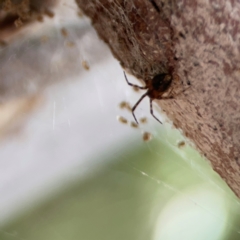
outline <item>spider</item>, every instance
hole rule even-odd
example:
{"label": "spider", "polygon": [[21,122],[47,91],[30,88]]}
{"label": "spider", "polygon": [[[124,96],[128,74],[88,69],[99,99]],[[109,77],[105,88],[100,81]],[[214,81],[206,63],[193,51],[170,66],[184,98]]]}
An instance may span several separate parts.
{"label": "spider", "polygon": [[135,87],[139,89],[148,89],[146,93],[141,96],[141,97],[133,107],[132,109],[132,113],[135,120],[138,125],[138,122],[135,116],[134,112],[136,108],[145,97],[148,96],[150,100],[150,112],[153,117],[159,122],[162,124],[162,123],[153,113],[152,105],[152,101],[155,99],[170,99],[174,97],[172,96],[162,97],[165,92],[170,88],[173,79],[172,75],[164,73],[158,74],[150,81],[145,84],[147,85],[143,87],[141,86],[135,85],[129,82],[127,78],[126,74],[124,71],[124,75],[128,85]]}

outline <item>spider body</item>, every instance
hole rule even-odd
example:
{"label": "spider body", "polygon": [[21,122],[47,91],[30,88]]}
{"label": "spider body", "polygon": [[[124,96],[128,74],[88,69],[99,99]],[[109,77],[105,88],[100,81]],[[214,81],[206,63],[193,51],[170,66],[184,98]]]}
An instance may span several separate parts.
{"label": "spider body", "polygon": [[127,82],[129,86],[135,87],[141,89],[147,89],[147,92],[141,96],[141,97],[135,105],[133,106],[132,111],[133,116],[136,122],[138,123],[138,122],[135,116],[134,112],[136,108],[143,99],[144,98],[147,96],[149,97],[150,101],[150,110],[151,114],[158,122],[163,123],[153,114],[152,105],[152,101],[155,99],[169,99],[173,97],[171,96],[169,96],[163,97],[163,94],[170,89],[171,84],[173,79],[172,75],[165,73],[158,74],[151,80],[147,82],[145,87],[138,86],[133,84],[129,82],[126,76],[125,72],[124,71],[124,75]]}
{"label": "spider body", "polygon": [[155,76],[152,80],[148,82],[147,86],[148,90],[148,96],[153,99],[161,99],[163,94],[170,88],[172,81],[172,77],[168,74],[166,74],[162,73],[164,74],[159,74]]}

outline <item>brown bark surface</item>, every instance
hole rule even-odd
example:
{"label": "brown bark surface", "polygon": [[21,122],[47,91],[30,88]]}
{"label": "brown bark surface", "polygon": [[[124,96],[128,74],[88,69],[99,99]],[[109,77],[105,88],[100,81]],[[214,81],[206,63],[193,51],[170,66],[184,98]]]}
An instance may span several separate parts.
{"label": "brown bark surface", "polygon": [[214,170],[219,173],[236,194],[240,198],[240,79],[240,46],[239,42],[240,34],[240,4],[238,0],[227,1],[223,0],[211,0],[207,1],[197,0],[115,0],[77,0],[78,5],[91,20],[100,37],[109,45],[113,53],[123,67],[143,81],[149,81],[155,75],[159,73],[175,73],[180,77],[181,83],[180,88],[184,89],[190,83],[190,89],[173,100],[158,100],[159,104],[176,127],[182,129],[185,135],[193,141],[198,149],[209,159]]}

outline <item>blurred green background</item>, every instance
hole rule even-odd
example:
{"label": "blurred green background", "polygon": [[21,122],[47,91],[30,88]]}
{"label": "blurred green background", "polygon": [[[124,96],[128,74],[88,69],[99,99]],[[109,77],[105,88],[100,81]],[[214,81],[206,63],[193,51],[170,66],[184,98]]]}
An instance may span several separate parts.
{"label": "blurred green background", "polygon": [[150,239],[170,240],[181,239],[209,240],[220,239],[239,239],[239,201],[217,174],[213,172],[207,162],[199,156],[197,152],[187,145],[179,149],[177,145],[182,138],[178,132],[171,130],[169,126],[158,132],[158,137],[147,143],[140,140],[129,146],[125,144],[113,147],[108,153],[101,157],[106,159],[105,163],[97,167],[86,177],[67,182],[60,192],[54,193],[54,189],[51,195],[43,202],[33,205],[27,209],[14,220],[0,229],[0,240],[12,240],[16,239],[31,240],[50,240],[61,239],[74,240],[78,239],[95,240],[117,240],[123,239],[127,240]]}

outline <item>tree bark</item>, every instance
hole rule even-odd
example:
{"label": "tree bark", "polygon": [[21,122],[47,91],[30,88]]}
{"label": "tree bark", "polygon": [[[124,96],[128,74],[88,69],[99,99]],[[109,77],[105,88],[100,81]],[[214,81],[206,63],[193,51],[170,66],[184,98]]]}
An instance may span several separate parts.
{"label": "tree bark", "polygon": [[240,93],[240,59],[239,55],[240,47],[239,43],[240,33],[240,3],[236,0],[227,1],[223,0],[211,0],[207,1],[197,0],[115,0],[77,0],[78,5],[91,20],[100,37],[107,43],[122,66],[138,78],[146,82],[151,80],[156,74],[163,73],[178,74],[181,84],[177,86],[184,90],[189,85],[191,86],[187,91],[171,100],[159,100],[158,103],[176,127],[182,129],[185,135],[192,140],[200,151],[211,163],[214,170],[219,173],[234,192],[240,197]]}

